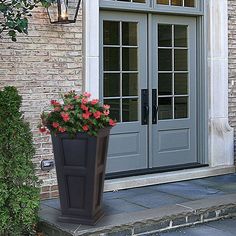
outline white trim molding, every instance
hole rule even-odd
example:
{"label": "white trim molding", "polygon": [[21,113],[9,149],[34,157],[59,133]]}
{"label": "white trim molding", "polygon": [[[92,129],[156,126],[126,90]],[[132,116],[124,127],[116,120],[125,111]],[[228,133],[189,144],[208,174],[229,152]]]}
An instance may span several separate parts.
{"label": "white trim molding", "polygon": [[206,13],[208,25],[207,30],[208,28],[208,70],[209,92],[209,164],[211,167],[222,166],[229,166],[234,164],[234,158],[233,129],[229,126],[228,119],[228,6],[227,0],[208,0],[206,6]]}
{"label": "white trim molding", "polygon": [[[151,184],[169,182],[165,176],[172,176],[170,181],[175,181],[187,179],[191,176],[191,178],[197,178],[214,175],[230,173],[235,171],[234,164],[234,160],[233,129],[229,126],[228,119],[228,11],[227,0],[206,0],[206,9],[207,24],[206,31],[208,32],[207,39],[208,45],[206,45],[208,58],[207,59],[208,64],[207,77],[209,88],[208,94],[209,100],[209,106],[208,117],[209,125],[208,148],[208,162],[209,166],[205,169],[194,170],[183,170],[178,172],[157,174],[152,175]],[[92,93],[94,98],[99,98],[99,10],[99,0],[87,0],[83,2],[84,46],[84,65],[85,90]],[[127,181],[117,180],[106,181],[105,190],[111,190],[131,187],[135,187],[134,182],[140,181],[140,177],[133,177]],[[141,181],[142,185],[146,185],[147,181]],[[157,179],[162,176],[163,177],[161,182]],[[149,178],[147,175],[142,178]]]}
{"label": "white trim molding", "polygon": [[84,28],[83,26],[84,31],[83,38],[84,52],[84,56],[83,60],[85,69],[84,70],[84,77],[85,91],[90,92],[94,98],[99,98],[99,0],[84,0],[83,3],[83,20]]}

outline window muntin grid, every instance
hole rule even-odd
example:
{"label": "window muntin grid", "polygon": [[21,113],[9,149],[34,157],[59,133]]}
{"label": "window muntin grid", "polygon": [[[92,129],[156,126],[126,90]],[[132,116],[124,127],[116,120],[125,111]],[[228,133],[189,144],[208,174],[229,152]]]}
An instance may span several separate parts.
{"label": "window muntin grid", "polygon": [[110,8],[119,9],[124,9],[134,11],[132,10],[146,11],[159,12],[164,12],[186,14],[190,14],[203,15],[204,0],[100,0],[100,7],[103,8],[107,8],[112,9]]}
{"label": "window muntin grid", "polygon": [[[157,4],[173,6],[191,7],[195,7],[196,6],[196,2],[195,1],[197,0],[156,0],[156,2]],[[111,0],[110,1],[116,2],[120,2],[137,3],[146,3],[150,1],[146,0]],[[108,1],[110,0],[106,0]]]}
{"label": "window muntin grid", "polygon": [[138,93],[139,89],[138,78],[138,54],[139,50],[138,39],[138,22],[114,21],[104,21],[103,24],[103,103],[111,105],[111,117],[117,120],[117,122],[129,122],[138,121],[138,114],[139,100]]}
{"label": "window muntin grid", "polygon": [[158,118],[159,120],[176,119],[183,119],[189,117],[189,71],[188,54],[189,50],[188,35],[188,25],[158,24],[158,66],[158,108],[159,106]]}

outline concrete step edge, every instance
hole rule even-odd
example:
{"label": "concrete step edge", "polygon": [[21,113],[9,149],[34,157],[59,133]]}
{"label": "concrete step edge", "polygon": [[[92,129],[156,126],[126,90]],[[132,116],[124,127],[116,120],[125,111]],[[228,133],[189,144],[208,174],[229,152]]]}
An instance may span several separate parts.
{"label": "concrete step edge", "polygon": [[[230,194],[210,198],[186,202],[185,203],[165,206],[159,208],[144,210],[145,211],[127,213],[107,216],[94,227],[89,227],[81,225],[74,231],[69,232],[62,229],[59,225],[55,224],[51,225],[48,221],[41,222],[41,228],[50,228],[58,231],[57,236],[117,236],[115,235],[124,236],[129,236],[133,235],[137,236],[148,235],[148,233],[160,232],[180,227],[189,226],[195,224],[199,224],[215,220],[231,217],[236,215],[236,194]],[[47,234],[51,236],[53,235]]]}

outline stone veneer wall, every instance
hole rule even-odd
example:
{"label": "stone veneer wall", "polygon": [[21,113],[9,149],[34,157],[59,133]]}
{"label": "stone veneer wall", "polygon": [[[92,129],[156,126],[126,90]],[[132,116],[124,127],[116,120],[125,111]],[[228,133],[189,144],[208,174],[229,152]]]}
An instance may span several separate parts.
{"label": "stone veneer wall", "polygon": [[[234,128],[234,132],[236,135],[236,1],[234,0],[228,0],[229,30],[229,121],[230,125]],[[236,141],[235,143],[235,151],[236,149]]]}
{"label": "stone veneer wall", "polygon": [[36,154],[33,161],[37,167],[37,174],[42,181],[41,195],[42,199],[57,197],[58,193],[55,170],[48,172],[42,172],[40,169],[40,163],[42,159],[49,159],[53,158],[51,143],[49,135],[41,135],[38,131],[37,127],[42,110],[49,104],[51,99],[58,99],[61,92],[72,90],[81,91],[82,81],[82,15],[80,11],[76,24],[64,25],[54,25],[50,24],[46,10],[40,7],[36,9],[30,20],[29,27],[29,36],[19,36],[16,43],[4,38],[0,39],[0,89],[7,85],[16,86],[23,97],[23,105],[22,109],[26,120],[29,121],[33,134],[36,150]]}

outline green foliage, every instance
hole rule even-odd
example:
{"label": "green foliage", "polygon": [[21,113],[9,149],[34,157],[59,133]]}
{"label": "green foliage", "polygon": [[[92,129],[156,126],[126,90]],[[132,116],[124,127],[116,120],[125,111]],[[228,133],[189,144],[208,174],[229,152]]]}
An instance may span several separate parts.
{"label": "green foliage", "polygon": [[43,7],[49,7],[54,0],[0,0],[0,36],[3,32],[7,32],[7,34],[11,37],[12,41],[16,41],[16,34],[17,32],[27,34],[28,32],[28,19],[31,15],[32,10],[36,7],[41,3]]}
{"label": "green foliage", "polygon": [[15,87],[5,87],[4,90],[0,91],[0,235],[15,236],[30,235],[34,235],[34,229],[37,222],[37,214],[39,206],[39,196],[38,179],[37,179],[32,161],[35,151],[33,144],[32,135],[28,124],[23,119],[22,114],[19,110],[21,105],[21,99]]}

